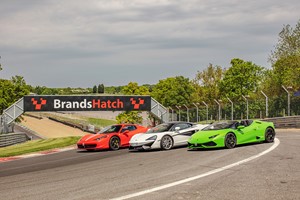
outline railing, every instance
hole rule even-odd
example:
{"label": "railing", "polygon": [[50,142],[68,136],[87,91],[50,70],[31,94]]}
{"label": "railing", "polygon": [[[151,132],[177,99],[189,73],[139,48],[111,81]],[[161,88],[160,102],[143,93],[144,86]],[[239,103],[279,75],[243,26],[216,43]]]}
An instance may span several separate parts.
{"label": "railing", "polygon": [[10,133],[8,134],[0,134],[0,147],[3,147],[12,145],[25,142],[31,139],[24,133]]}
{"label": "railing", "polygon": [[270,121],[274,123],[276,129],[277,128],[300,128],[300,117],[299,115],[297,116],[292,116],[282,117],[270,118],[264,119],[261,121]]}
{"label": "railing", "polygon": [[21,99],[20,99],[15,103],[9,107],[5,110],[3,111],[3,115],[5,123],[8,124],[12,123],[13,121],[21,115],[23,114],[24,110],[24,101],[22,97]]}
{"label": "railing", "polygon": [[151,98],[151,114],[155,117],[163,122],[168,122],[169,120],[169,116],[168,109],[166,108],[157,101],[155,99]]}

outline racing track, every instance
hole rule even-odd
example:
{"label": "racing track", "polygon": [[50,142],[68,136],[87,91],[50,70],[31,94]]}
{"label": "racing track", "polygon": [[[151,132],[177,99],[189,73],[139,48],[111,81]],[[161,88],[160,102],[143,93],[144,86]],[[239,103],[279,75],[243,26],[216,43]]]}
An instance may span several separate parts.
{"label": "racing track", "polygon": [[136,152],[129,153],[126,148],[119,151],[85,152],[78,152],[74,150],[48,155],[0,163],[0,191],[1,199],[111,199],[133,194],[141,191],[143,196],[137,196],[130,199],[227,199],[300,199],[300,130],[277,130],[277,137],[280,141],[279,146],[270,152],[262,156],[244,163],[204,177],[143,195],[147,190],[201,175],[241,161],[257,155],[271,148],[276,143],[270,144],[265,143],[241,146],[231,150],[226,149],[189,151],[185,148],[180,148],[168,151]]}

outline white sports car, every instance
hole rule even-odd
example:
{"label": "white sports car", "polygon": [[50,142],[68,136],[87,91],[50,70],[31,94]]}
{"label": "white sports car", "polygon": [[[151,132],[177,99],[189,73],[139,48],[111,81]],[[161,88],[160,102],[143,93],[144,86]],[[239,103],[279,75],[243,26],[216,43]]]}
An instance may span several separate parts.
{"label": "white sports car", "polygon": [[173,147],[187,145],[187,141],[191,136],[191,135],[207,126],[207,125],[196,124],[188,122],[167,122],[169,123],[164,123],[152,128],[145,133],[137,134],[133,136],[129,142],[130,146],[129,145],[129,150],[138,150],[159,149],[168,150]]}

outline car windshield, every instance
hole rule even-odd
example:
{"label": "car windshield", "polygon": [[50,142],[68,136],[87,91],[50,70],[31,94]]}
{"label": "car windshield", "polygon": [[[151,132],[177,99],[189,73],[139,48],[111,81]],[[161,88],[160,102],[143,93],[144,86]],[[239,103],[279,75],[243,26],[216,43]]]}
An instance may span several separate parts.
{"label": "car windshield", "polygon": [[158,125],[148,130],[147,133],[156,133],[169,131],[170,129],[174,124],[170,123],[164,123],[159,125]]}
{"label": "car windshield", "polygon": [[104,133],[108,133],[119,132],[122,126],[120,125],[111,125],[113,126],[108,126],[99,131],[98,134]]}
{"label": "car windshield", "polygon": [[229,128],[233,127],[233,125],[237,122],[235,121],[226,121],[224,122],[216,122],[211,124],[203,129],[201,130],[220,130]]}

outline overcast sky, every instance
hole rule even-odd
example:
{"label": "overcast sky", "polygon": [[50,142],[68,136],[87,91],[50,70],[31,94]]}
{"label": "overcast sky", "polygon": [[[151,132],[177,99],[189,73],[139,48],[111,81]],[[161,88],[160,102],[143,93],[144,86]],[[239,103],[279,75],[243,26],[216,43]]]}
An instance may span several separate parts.
{"label": "overcast sky", "polygon": [[193,79],[197,71],[201,71],[207,67],[209,63],[229,68],[231,58],[240,58],[262,66],[270,68],[268,57],[278,39],[278,34],[286,23],[294,26],[300,18],[300,0],[246,0],[110,0],[23,0],[0,0],[0,60],[3,69],[0,73],[0,78],[9,78],[15,75],[23,76],[28,84],[52,87],[91,87],[102,83],[106,86],[114,86],[125,85],[132,81],[141,84],[156,84],[159,80],[180,75]]}

